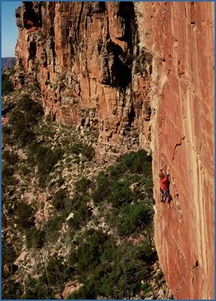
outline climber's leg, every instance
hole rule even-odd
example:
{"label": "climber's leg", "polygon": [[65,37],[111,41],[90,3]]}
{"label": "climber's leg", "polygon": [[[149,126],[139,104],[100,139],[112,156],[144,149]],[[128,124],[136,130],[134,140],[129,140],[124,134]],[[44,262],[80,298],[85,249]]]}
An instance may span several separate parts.
{"label": "climber's leg", "polygon": [[164,197],[164,192],[161,188],[160,190],[161,194],[161,202],[165,202]]}
{"label": "climber's leg", "polygon": [[164,193],[164,203],[167,199],[168,201],[169,203],[170,195],[170,194],[168,190],[165,190]]}

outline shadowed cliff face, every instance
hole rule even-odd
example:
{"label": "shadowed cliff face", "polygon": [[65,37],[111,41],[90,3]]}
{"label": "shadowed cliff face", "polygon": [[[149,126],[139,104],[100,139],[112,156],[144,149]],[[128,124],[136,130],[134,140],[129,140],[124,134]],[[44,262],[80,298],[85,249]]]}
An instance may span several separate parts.
{"label": "shadowed cliff face", "polygon": [[[16,49],[18,59],[17,66],[20,71],[18,75],[22,77],[22,69],[24,68],[26,82],[39,81],[43,95],[43,100],[47,116],[66,125],[75,125],[86,128],[97,127],[99,131],[99,146],[98,157],[108,153],[108,148],[112,146],[124,151],[137,148],[141,138],[147,147],[149,139],[149,121],[146,126],[142,120],[149,120],[150,110],[150,100],[146,96],[148,92],[152,57],[145,47],[139,48],[136,16],[133,3],[124,2],[116,3],[50,3],[24,3],[22,7],[17,9],[16,13],[19,30],[19,37]],[[138,89],[141,85],[142,89]]]}
{"label": "shadowed cliff face", "polygon": [[[155,239],[160,261],[168,283],[176,298],[213,298],[213,292],[213,3],[135,3],[121,2],[117,3],[75,2],[66,3],[42,2],[29,3],[25,2],[16,12],[19,35],[16,51],[17,59],[17,85],[21,87],[22,81],[33,83],[37,78],[41,88],[46,115],[57,121],[67,125],[76,125],[81,131],[97,128],[99,134],[96,148],[98,160],[102,157],[109,159],[109,148],[114,147],[120,152],[136,149],[140,146],[152,152],[153,159],[154,193],[156,202],[155,211]],[[160,203],[158,170],[165,162],[170,169],[172,201],[170,205]]]}

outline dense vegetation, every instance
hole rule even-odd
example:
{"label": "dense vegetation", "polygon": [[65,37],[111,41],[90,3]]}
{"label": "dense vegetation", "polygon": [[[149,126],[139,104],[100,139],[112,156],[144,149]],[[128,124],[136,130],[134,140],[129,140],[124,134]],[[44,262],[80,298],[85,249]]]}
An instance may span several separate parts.
{"label": "dense vegetation", "polygon": [[12,83],[9,77],[9,74],[5,73],[3,73],[2,76],[2,95],[4,95],[8,94],[14,90],[13,84]]}
{"label": "dense vegetation", "polygon": [[[14,260],[20,253],[22,242],[26,244],[26,249],[33,254],[51,254],[43,260],[37,257],[39,267],[36,273],[37,277],[28,273],[24,273],[24,281],[15,281],[13,277],[4,276],[3,285],[3,298],[8,299],[47,299],[54,298],[56,294],[63,291],[65,283],[69,281],[76,281],[82,285],[68,298],[75,299],[82,299],[111,298],[115,299],[132,298],[136,296],[147,296],[152,289],[150,282],[154,264],[158,258],[153,243],[153,212],[151,158],[143,149],[120,156],[116,163],[95,174],[82,176],[71,187],[62,176],[62,169],[77,165],[82,169],[85,164],[93,164],[94,154],[94,149],[81,140],[68,138],[56,140],[55,129],[52,124],[43,120],[43,111],[39,102],[33,100],[26,94],[18,99],[14,105],[8,104],[9,120],[7,124],[3,126],[3,138],[4,142],[3,157],[3,206],[4,212],[9,212],[16,226],[14,237],[17,245],[15,249],[5,240],[3,251],[3,265],[13,265]],[[35,215],[38,209],[37,199],[33,200],[30,204],[25,202],[21,196],[30,188],[32,178],[39,192],[46,191],[49,195],[49,202],[52,209],[49,218],[38,227],[35,220]],[[60,255],[57,250],[52,252],[57,244],[66,247],[67,251],[64,256]],[[19,273],[16,268],[11,275]]]}

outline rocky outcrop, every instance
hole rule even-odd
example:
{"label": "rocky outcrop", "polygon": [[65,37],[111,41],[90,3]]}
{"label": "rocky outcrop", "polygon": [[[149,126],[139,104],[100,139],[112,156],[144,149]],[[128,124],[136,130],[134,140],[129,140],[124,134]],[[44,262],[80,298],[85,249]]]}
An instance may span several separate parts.
{"label": "rocky outcrop", "polygon": [[[75,125],[81,128],[88,128],[97,127],[99,131],[98,142],[100,146],[100,154],[112,146],[125,150],[138,147],[139,133],[147,145],[148,139],[147,130],[141,132],[139,128],[144,127],[142,119],[148,120],[150,115],[149,100],[146,96],[149,86],[149,80],[151,73],[151,55],[144,47],[139,48],[137,38],[137,25],[133,3],[45,3],[26,3],[16,11],[19,36],[16,48],[17,62],[17,82],[21,83],[23,79],[23,70],[25,70],[25,81],[29,83],[39,82],[43,95],[43,101],[47,116],[56,121],[66,125]],[[137,87],[143,87],[138,91]]]}
{"label": "rocky outcrop", "polygon": [[63,299],[68,299],[70,296],[71,295],[75,292],[79,290],[83,285],[81,284],[77,281],[70,281],[67,283],[66,284],[64,288],[64,290],[61,295],[62,295]]}
{"label": "rocky outcrop", "polygon": [[[67,125],[75,125],[82,131],[98,130],[97,158],[106,156],[110,147],[123,152],[142,147],[152,152],[153,160],[155,207],[155,240],[161,265],[175,298],[213,298],[213,145],[213,4],[209,2],[161,2],[142,3],[118,2],[114,3],[78,2],[24,2],[21,8],[16,9],[17,25],[20,31],[16,48],[17,62],[16,82],[19,87],[27,82],[34,84],[37,79],[41,88],[46,115],[57,122]],[[171,176],[171,192],[173,199],[170,205],[159,203],[158,170],[165,162],[169,168]]]}

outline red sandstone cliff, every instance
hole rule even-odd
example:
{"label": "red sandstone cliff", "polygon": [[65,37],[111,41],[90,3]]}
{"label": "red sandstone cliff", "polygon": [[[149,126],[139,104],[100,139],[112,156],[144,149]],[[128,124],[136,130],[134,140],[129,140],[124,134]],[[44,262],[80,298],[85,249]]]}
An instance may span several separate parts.
{"label": "red sandstone cliff", "polygon": [[[100,153],[111,146],[118,146],[124,150],[131,149],[132,145],[137,149],[139,134],[149,132],[138,130],[144,126],[142,121],[149,118],[149,101],[146,95],[149,88],[149,80],[151,73],[151,54],[144,48],[139,48],[137,41],[137,26],[133,3],[51,3],[44,3],[40,2],[32,4],[26,2],[22,7],[17,9],[16,13],[19,30],[19,36],[16,51],[18,59],[17,66],[20,70],[18,77],[20,82],[24,81],[22,69],[26,72],[25,80],[34,82],[37,78],[41,86],[46,114],[57,121],[67,125],[76,125],[81,128],[90,128],[95,126],[99,127],[99,142],[101,146]],[[142,89],[133,88],[134,84]],[[142,139],[147,143],[147,137]]]}
{"label": "red sandstone cliff", "polygon": [[156,205],[155,224],[155,239],[160,261],[168,282],[176,298],[213,298],[213,250],[213,222],[214,218],[213,197],[213,70],[214,66],[213,53],[213,3],[174,3],[153,3],[137,4],[138,26],[140,34],[140,41],[147,49],[151,49],[155,66],[152,76],[154,79],[153,84],[157,87],[152,99],[156,112],[152,125],[152,139],[151,146],[153,157],[153,169],[155,189],[155,199],[158,200],[157,177],[159,166],[165,163],[170,167],[171,179],[171,192],[173,199],[170,209],[162,204]]}
{"label": "red sandstone cliff", "polygon": [[[17,81],[21,87],[22,83],[38,80],[42,91],[46,114],[58,122],[69,125],[76,125],[81,131],[91,131],[92,127],[98,128],[98,159],[112,147],[122,151],[144,147],[152,152],[153,159],[154,193],[156,202],[155,211],[155,240],[160,262],[168,283],[176,298],[213,298],[213,137],[213,3],[196,2],[130,3],[83,3],[25,2],[16,12],[19,35],[16,51],[17,59]],[[159,202],[158,179],[158,170],[165,162],[170,169],[172,202],[170,207]]]}

